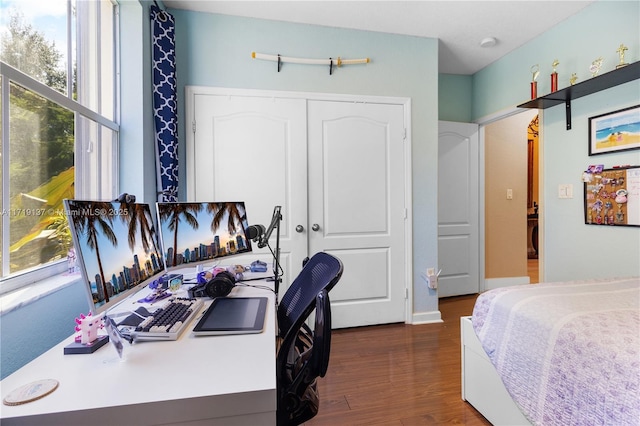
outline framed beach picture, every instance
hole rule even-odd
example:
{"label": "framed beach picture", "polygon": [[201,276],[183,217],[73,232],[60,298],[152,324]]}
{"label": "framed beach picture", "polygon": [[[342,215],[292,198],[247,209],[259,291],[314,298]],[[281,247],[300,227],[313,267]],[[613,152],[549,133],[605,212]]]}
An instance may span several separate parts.
{"label": "framed beach picture", "polygon": [[589,118],[589,155],[596,155],[614,152],[636,149],[640,149],[640,105],[636,105],[631,107]]}

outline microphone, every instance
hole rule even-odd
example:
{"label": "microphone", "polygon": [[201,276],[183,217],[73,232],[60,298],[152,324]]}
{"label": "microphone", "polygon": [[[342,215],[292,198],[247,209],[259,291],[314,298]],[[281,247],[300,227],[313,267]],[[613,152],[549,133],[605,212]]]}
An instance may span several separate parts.
{"label": "microphone", "polygon": [[265,231],[266,230],[264,225],[258,225],[252,225],[248,227],[245,231],[246,237],[250,240],[256,242],[264,235]]}

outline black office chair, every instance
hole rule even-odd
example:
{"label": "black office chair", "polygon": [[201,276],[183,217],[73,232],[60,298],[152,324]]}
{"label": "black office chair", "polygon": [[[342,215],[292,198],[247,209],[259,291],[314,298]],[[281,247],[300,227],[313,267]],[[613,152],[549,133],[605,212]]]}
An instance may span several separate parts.
{"label": "black office chair", "polygon": [[[324,377],[328,367],[331,338],[331,313],[328,293],[340,279],[343,271],[343,266],[340,260],[324,252],[319,252],[308,260],[283,297],[278,308],[278,333],[281,343],[278,351],[276,364],[278,393],[277,410],[277,425],[298,425],[317,415],[318,407],[317,377]],[[315,308],[315,324],[313,331],[305,322]]]}
{"label": "black office chair", "polygon": [[314,309],[316,296],[323,289],[330,291],[340,279],[343,271],[342,262],[337,258],[325,252],[318,252],[305,262],[303,268],[286,291],[279,303],[277,315],[278,325],[278,336],[283,340],[295,324],[298,328],[300,323],[304,322]]}
{"label": "black office chair", "polygon": [[304,322],[296,333],[290,333],[283,342],[278,353],[277,361],[278,389],[277,414],[277,426],[299,425],[317,415],[319,405],[319,397],[317,387],[317,378],[325,376],[328,367],[331,342],[331,315],[330,302],[327,290],[323,289],[315,298],[315,325],[313,331]]}

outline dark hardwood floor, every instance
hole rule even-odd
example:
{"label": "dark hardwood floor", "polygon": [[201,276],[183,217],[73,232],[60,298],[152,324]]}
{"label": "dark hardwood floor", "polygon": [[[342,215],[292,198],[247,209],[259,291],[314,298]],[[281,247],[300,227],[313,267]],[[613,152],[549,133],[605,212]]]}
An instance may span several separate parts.
{"label": "dark hardwood floor", "polygon": [[336,330],[332,334],[331,358],[327,375],[319,381],[320,406],[319,413],[305,425],[490,425],[471,405],[461,399],[460,317],[470,315],[477,295],[440,299],[439,308],[442,314],[443,323],[416,325],[395,324]]}

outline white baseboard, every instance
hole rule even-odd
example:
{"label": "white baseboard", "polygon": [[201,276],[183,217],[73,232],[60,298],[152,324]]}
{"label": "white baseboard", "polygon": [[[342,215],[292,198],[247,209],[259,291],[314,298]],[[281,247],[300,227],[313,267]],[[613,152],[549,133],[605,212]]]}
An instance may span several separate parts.
{"label": "white baseboard", "polygon": [[530,283],[530,278],[527,276],[520,277],[513,277],[499,278],[485,279],[485,291],[497,288],[500,288],[510,286],[528,284]]}
{"label": "white baseboard", "polygon": [[412,315],[412,319],[411,324],[415,325],[422,324],[435,323],[439,323],[443,322],[440,311],[432,311],[430,312],[425,312]]}

